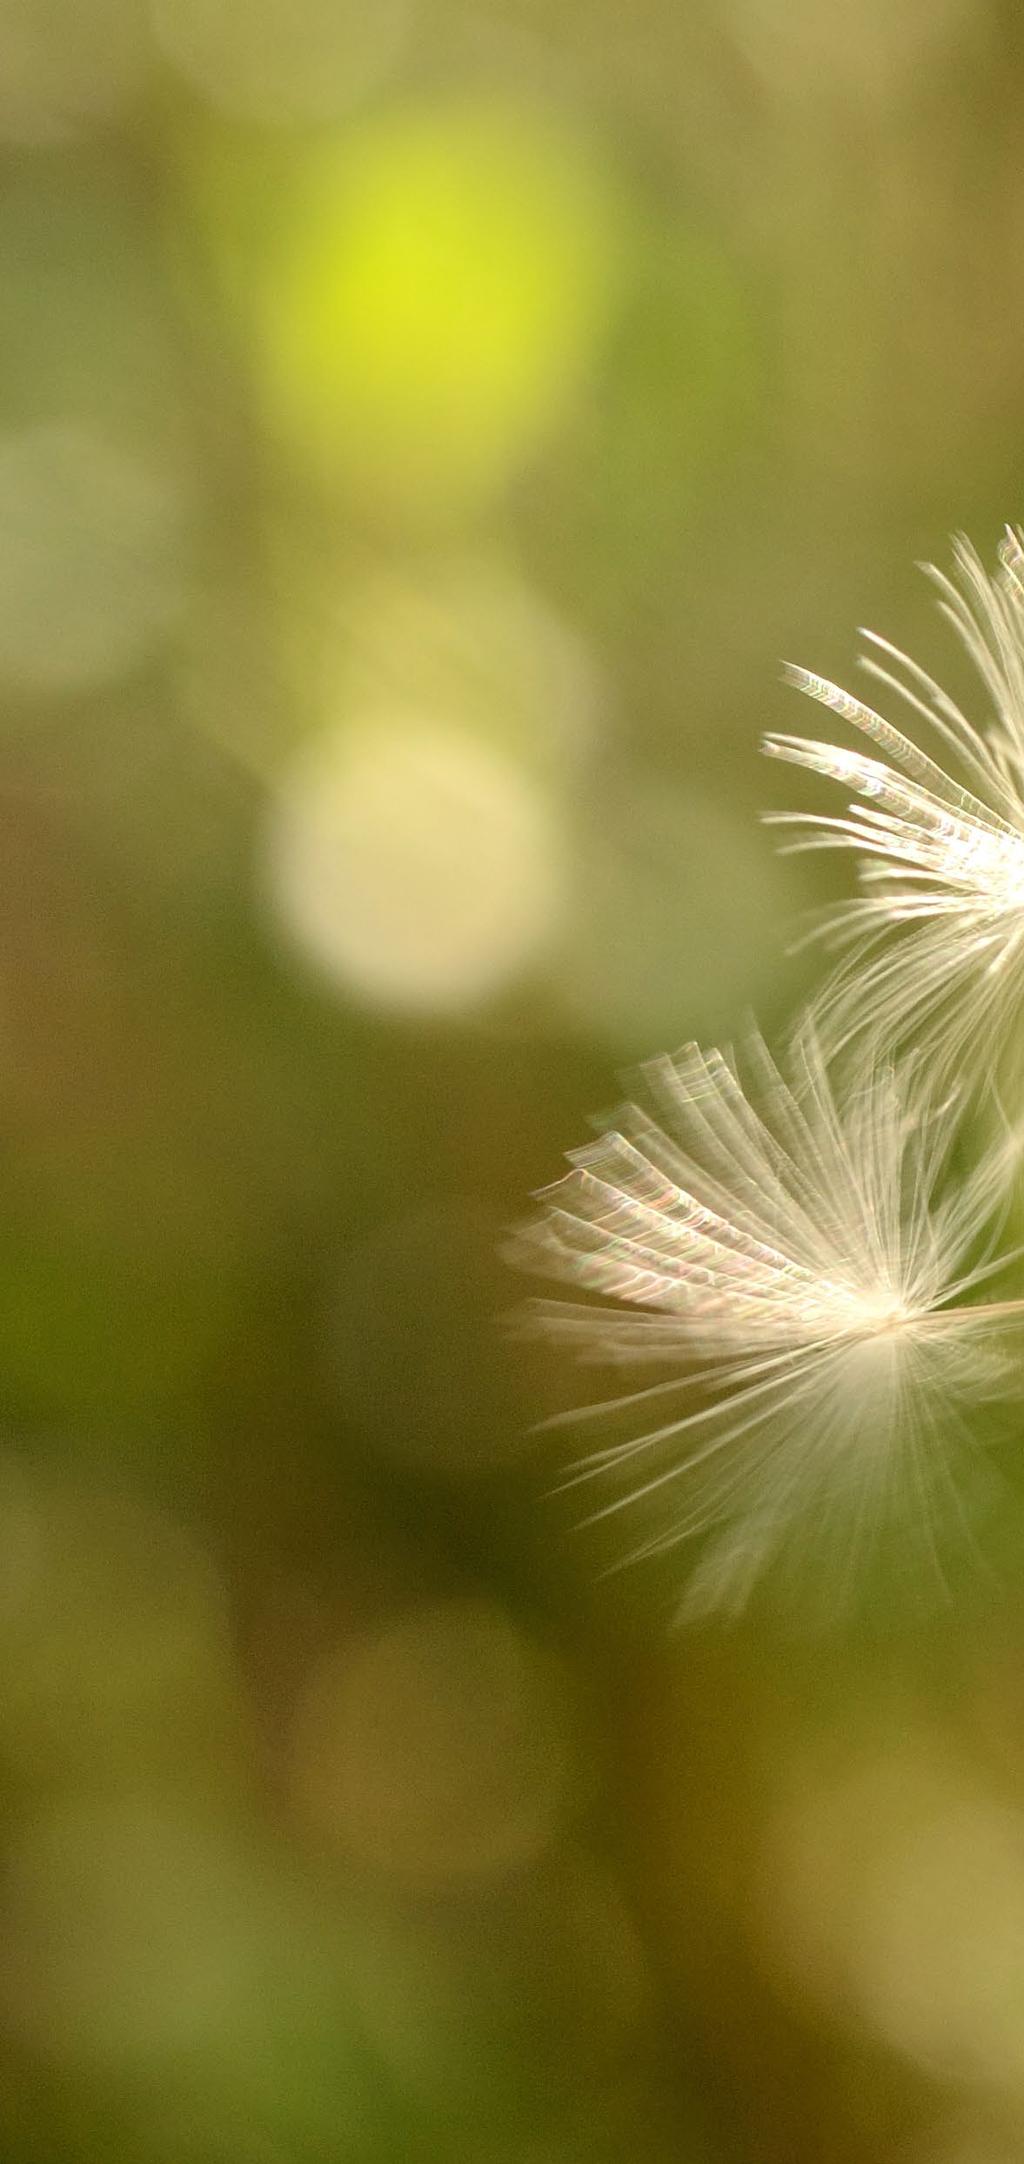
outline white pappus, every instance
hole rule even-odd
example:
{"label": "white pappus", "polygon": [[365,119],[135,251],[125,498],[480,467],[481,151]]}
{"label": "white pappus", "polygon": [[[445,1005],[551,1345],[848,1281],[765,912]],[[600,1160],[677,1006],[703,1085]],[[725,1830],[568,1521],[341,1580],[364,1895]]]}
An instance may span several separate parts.
{"label": "white pappus", "polygon": [[1015,1365],[1005,1326],[1024,1319],[1024,1301],[970,1303],[978,1287],[1013,1257],[994,1253],[1011,1145],[1000,1138],[965,1179],[949,1176],[958,1105],[929,1109],[918,1074],[880,1053],[840,1086],[833,1079],[813,1027],[803,1025],[784,1072],[755,1035],[741,1057],[692,1046],[641,1068],[637,1097],[617,1112],[614,1127],[570,1157],[571,1171],[538,1197],[539,1213],[513,1236],[516,1264],[575,1287],[586,1299],[534,1301],[531,1321],[599,1362],[659,1363],[671,1374],[567,1420],[605,1416],[628,1434],[577,1463],[572,1479],[611,1483],[590,1517],[624,1513],[639,1530],[627,1560],[700,1538],[702,1552],[683,1607],[741,1606],[761,1572],[783,1554],[791,1560],[827,1536],[849,1572],[881,1524],[894,1516],[930,1546],[937,1504],[957,1509],[956,1461],[973,1407],[1012,1388]]}
{"label": "white pappus", "polygon": [[994,1066],[1008,1026],[1024,1005],[1024,538],[1008,528],[993,578],[965,540],[955,544],[955,578],[925,566],[939,590],[941,606],[979,673],[991,711],[985,724],[977,728],[922,667],[874,633],[862,632],[869,645],[860,665],[922,722],[935,757],[864,702],[805,668],[786,670],[797,687],[872,739],[877,757],[822,740],[773,732],[764,741],[769,755],[803,766],[855,792],[842,817],[806,812],[768,814],[772,821],[802,829],[794,848],[843,848],[858,854],[861,896],[827,913],[819,931],[846,953],[816,1002],[819,1028],[833,1053],[863,1041],[864,1028],[894,1043],[911,1038],[933,1058],[936,1076]]}

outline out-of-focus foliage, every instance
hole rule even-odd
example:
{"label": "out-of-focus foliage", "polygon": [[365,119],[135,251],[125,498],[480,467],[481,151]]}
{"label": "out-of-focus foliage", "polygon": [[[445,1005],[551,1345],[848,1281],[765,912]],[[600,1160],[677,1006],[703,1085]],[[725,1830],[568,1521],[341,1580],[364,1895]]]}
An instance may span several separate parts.
{"label": "out-of-focus foliage", "polygon": [[999,0],[692,0],[477,0],[0,0],[0,1783],[0,2149],[10,2164],[448,2164],[1020,2164],[1024,2156],[1024,1630],[1011,1437],[998,1436],[970,1512],[988,1567],[950,1579],[947,1607],[919,1613],[894,1568],[880,1574],[859,1629],[801,1640],[771,1621],[666,1640],[657,1574],[615,1577],[615,1527],[577,1532],[563,1436],[527,1439],[537,1418],[599,1389],[503,1330],[518,1293],[496,1260],[501,1234],[632,1060],[688,1037],[783,1026],[814,966],[786,950],[842,870],[777,857],[757,811],[782,800],[757,738],[791,717],[776,671],[783,654],[842,677],[862,619],[927,657],[943,639],[911,565],[964,525],[986,551],[1020,505],[1024,440],[1024,62],[1014,10]]}

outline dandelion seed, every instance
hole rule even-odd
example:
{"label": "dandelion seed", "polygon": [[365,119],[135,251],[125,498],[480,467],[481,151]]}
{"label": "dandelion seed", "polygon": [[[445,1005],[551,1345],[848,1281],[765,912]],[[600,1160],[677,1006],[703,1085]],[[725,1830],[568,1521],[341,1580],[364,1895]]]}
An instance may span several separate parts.
{"label": "dandelion seed", "polygon": [[914,1083],[886,1060],[837,1095],[812,1028],[797,1036],[788,1080],[756,1036],[742,1061],[693,1046],[642,1068],[640,1096],[617,1113],[617,1127],[569,1158],[573,1170],[540,1196],[541,1212],[514,1237],[513,1257],[521,1267],[568,1282],[590,1297],[584,1305],[543,1299],[529,1313],[546,1331],[600,1362],[664,1362],[673,1373],[595,1410],[630,1424],[630,1440],[595,1451],[573,1468],[574,1481],[613,1480],[613,1494],[591,1515],[639,1514],[646,1528],[629,1560],[707,1536],[685,1607],[742,1604],[756,1579],[777,1557],[799,1555],[827,1532],[840,1536],[847,1571],[886,1519],[910,1527],[933,1551],[936,1515],[943,1499],[963,1514],[953,1466],[972,1406],[1003,1391],[1013,1371],[999,1327],[1020,1316],[1024,1302],[965,1305],[979,1284],[1013,1257],[993,1254],[993,1228],[1006,1184],[1008,1145],[992,1145],[970,1178],[954,1183],[946,1174],[957,1106],[927,1113]]}
{"label": "dandelion seed", "polygon": [[993,715],[980,730],[917,664],[872,632],[860,665],[918,716],[951,772],[871,707],[804,668],[786,671],[794,685],[871,738],[879,757],[796,735],[770,734],[764,742],[769,754],[821,774],[855,792],[845,816],[790,813],[769,815],[772,821],[804,830],[793,848],[843,848],[859,854],[862,895],[828,914],[818,931],[846,953],[817,1004],[820,1029],[835,1053],[864,1038],[865,1026],[895,1044],[915,1033],[945,1074],[991,1058],[1001,1025],[1024,1001],[1024,536],[1008,529],[1001,548],[999,572],[991,579],[971,547],[961,539],[955,549],[956,579],[927,566],[948,617],[983,681]]}

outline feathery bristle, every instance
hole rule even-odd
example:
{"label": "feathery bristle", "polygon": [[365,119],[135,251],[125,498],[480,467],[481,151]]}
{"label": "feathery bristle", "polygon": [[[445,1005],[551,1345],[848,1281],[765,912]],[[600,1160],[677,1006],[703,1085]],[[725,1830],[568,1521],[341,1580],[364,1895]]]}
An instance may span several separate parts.
{"label": "feathery bristle", "polygon": [[[790,1076],[782,1074],[758,1037],[748,1042],[744,1062],[693,1046],[643,1068],[639,1099],[621,1109],[617,1128],[571,1159],[571,1172],[540,1197],[541,1214],[516,1234],[516,1263],[595,1296],[593,1304],[537,1303],[532,1313],[541,1324],[598,1360],[671,1363],[676,1375],[600,1409],[633,1415],[641,1432],[582,1461],[576,1479],[644,1471],[593,1515],[650,1507],[655,1529],[632,1554],[651,1554],[697,1535],[709,1536],[691,1600],[740,1600],[775,1553],[824,1517],[863,1531],[902,1488],[923,1508],[931,1491],[950,1479],[948,1431],[968,1404],[999,1389],[1006,1370],[996,1326],[1016,1309],[969,1306],[967,1296],[998,1265],[971,1261],[1006,1188],[1007,1146],[993,1147],[970,1180],[946,1186],[943,1178],[958,1107],[928,1112],[917,1087],[885,1059],[837,1096],[818,1039],[808,1026],[796,1041]],[[699,1395],[696,1408],[643,1425],[676,1387]]]}
{"label": "feathery bristle", "polygon": [[873,1034],[896,1044],[915,1037],[936,1061],[936,1072],[988,1062],[999,1039],[997,1007],[1007,1020],[1024,992],[1024,543],[1008,529],[994,579],[965,542],[956,544],[956,582],[932,568],[942,607],[982,678],[992,712],[986,727],[978,730],[917,663],[872,633],[860,665],[925,723],[951,772],[873,709],[814,672],[787,666],[788,681],[870,738],[881,757],[818,740],[774,732],[764,740],[769,755],[804,767],[855,792],[844,816],[803,813],[770,814],[771,821],[800,830],[792,849],[845,848],[859,855],[862,896],[828,913],[819,931],[845,952],[817,1004],[818,1026],[834,1053]]}

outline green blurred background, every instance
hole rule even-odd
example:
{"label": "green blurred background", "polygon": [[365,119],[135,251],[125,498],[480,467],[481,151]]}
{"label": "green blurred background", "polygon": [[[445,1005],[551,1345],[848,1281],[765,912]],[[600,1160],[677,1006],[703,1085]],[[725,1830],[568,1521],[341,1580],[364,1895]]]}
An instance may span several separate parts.
{"label": "green blurred background", "polygon": [[661,1587],[620,1575],[551,1495],[562,1448],[527,1431],[579,1389],[563,1360],[511,1339],[500,1238],[634,1058],[684,1040],[785,1023],[816,965],[786,955],[807,904],[844,890],[844,867],[778,857],[757,813],[795,794],[757,755],[762,726],[800,727],[779,657],[847,676],[858,622],[870,622],[963,686],[915,564],[964,526],[987,554],[1021,508],[1024,453],[1024,45],[1013,0],[374,0],[0,0],[0,1783],[0,2148],[13,2164],[448,2164],[1018,2164],[1024,2149],[1024,1538],[982,1582],[920,1617],[882,1593],[861,1627],[809,1636],[774,1621],[669,1635]]}

